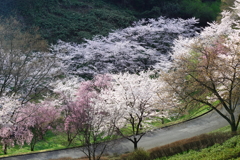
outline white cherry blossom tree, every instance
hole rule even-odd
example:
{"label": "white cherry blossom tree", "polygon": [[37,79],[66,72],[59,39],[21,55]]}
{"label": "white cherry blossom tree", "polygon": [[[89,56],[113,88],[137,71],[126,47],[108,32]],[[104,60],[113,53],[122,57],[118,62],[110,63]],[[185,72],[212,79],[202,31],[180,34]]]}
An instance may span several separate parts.
{"label": "white cherry blossom tree", "polygon": [[167,94],[159,94],[159,90],[163,89],[165,86],[159,83],[162,82],[156,77],[155,73],[150,71],[146,72],[143,71],[138,74],[123,73],[111,75],[112,79],[110,88],[101,92],[98,105],[105,106],[105,110],[111,115],[112,119],[112,123],[114,123],[117,133],[123,137],[131,141],[134,145],[134,149],[137,149],[137,144],[145,134],[147,131],[154,128],[151,122],[154,120],[159,120],[160,118],[167,117],[171,116],[167,113],[176,106],[168,106],[158,97],[162,97],[166,102],[167,100],[163,98]]}

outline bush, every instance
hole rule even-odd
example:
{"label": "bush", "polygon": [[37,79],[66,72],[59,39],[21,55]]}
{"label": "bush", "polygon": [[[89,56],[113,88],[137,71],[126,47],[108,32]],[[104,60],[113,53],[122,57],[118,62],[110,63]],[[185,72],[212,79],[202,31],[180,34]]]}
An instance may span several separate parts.
{"label": "bush", "polygon": [[142,148],[138,148],[138,149],[131,153],[123,155],[121,157],[122,160],[149,160],[150,158],[149,153],[143,149]]}

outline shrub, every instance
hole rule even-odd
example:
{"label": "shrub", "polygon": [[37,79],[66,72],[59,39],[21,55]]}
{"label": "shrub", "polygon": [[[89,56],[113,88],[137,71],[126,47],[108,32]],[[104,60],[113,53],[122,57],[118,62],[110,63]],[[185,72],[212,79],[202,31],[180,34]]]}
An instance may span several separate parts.
{"label": "shrub", "polygon": [[123,155],[121,157],[122,160],[149,160],[150,158],[149,153],[143,149],[142,148],[138,148],[138,149],[131,153]]}

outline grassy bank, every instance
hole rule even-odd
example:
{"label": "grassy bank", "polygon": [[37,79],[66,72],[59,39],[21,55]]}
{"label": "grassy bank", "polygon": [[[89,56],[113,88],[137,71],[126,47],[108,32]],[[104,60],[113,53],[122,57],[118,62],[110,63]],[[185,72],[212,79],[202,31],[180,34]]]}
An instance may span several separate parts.
{"label": "grassy bank", "polygon": [[171,157],[166,157],[154,159],[157,160],[223,160],[236,159],[240,159],[240,135],[238,135],[231,138],[222,144],[218,143],[217,143],[210,147],[202,149],[201,151],[190,150],[186,152],[178,154],[175,155]]}

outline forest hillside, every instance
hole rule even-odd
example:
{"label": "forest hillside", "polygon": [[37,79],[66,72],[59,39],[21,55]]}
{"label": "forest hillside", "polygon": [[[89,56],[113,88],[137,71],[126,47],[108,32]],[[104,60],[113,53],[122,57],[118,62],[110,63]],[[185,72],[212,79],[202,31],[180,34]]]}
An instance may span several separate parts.
{"label": "forest hillside", "polygon": [[130,26],[133,22],[143,18],[156,18],[163,16],[170,18],[181,18],[185,19],[193,17],[198,18],[200,22],[199,25],[204,27],[209,22],[215,20],[220,10],[221,0],[40,0],[1,0],[0,4],[1,6],[0,11],[0,15],[5,18],[12,16],[23,22],[28,27],[33,27],[38,28],[43,38],[48,40],[50,43],[54,43],[60,39],[69,42],[82,42],[84,38],[90,39],[95,35],[107,35],[110,31]]}

